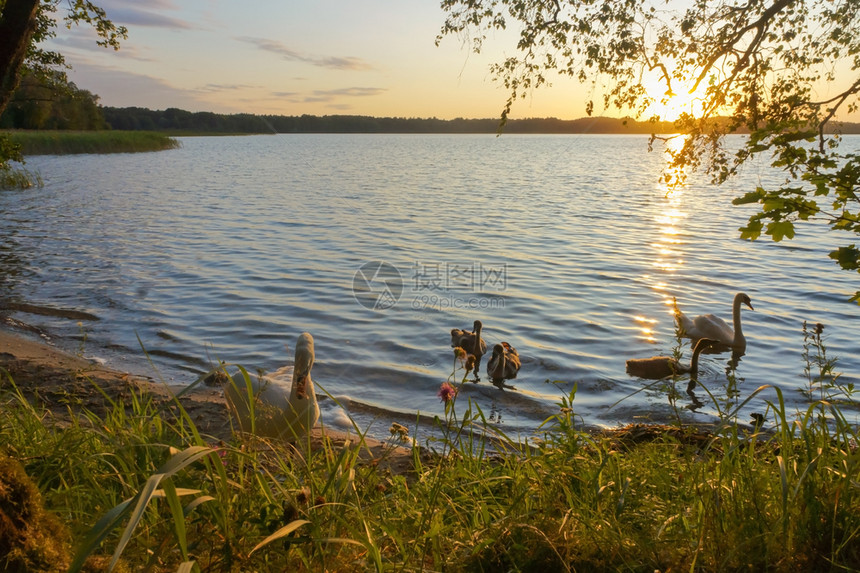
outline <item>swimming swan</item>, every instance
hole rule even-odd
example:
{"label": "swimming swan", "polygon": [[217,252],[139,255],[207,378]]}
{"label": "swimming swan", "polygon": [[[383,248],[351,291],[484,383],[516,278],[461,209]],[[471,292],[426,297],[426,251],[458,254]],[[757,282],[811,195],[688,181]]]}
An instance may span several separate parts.
{"label": "swimming swan", "polygon": [[[252,422],[247,383],[242,371],[235,374],[225,388],[225,396],[230,410],[238,420],[241,430],[245,432],[253,432],[257,435],[293,441],[305,435],[319,419],[320,411],[313,382],[310,376],[315,357],[313,337],[308,333],[302,333],[296,344],[294,366],[286,366],[268,375],[251,378],[253,397],[253,426]],[[284,383],[287,377],[291,377],[292,382],[289,390]]]}
{"label": "swimming swan", "polygon": [[451,330],[451,347],[461,347],[469,354],[473,355],[475,359],[474,371],[475,375],[475,380],[478,380],[481,361],[482,357],[487,351],[487,343],[481,338],[482,324],[480,320],[475,320],[473,325],[474,331],[468,331],[455,328]]}
{"label": "swimming swan", "polygon": [[495,384],[501,383],[506,379],[515,379],[521,366],[521,362],[516,349],[506,342],[494,345],[492,356],[487,364],[487,374]]}
{"label": "swimming swan", "polygon": [[746,347],[746,340],[741,329],[741,303],[746,304],[750,309],[754,310],[748,295],[741,292],[734,296],[732,315],[734,328],[730,327],[724,320],[712,314],[702,315],[691,320],[679,310],[676,311],[676,318],[684,336],[693,339],[707,338],[737,349]]}
{"label": "swimming swan", "polygon": [[626,361],[626,369],[628,374],[641,378],[650,379],[660,379],[675,375],[690,373],[690,386],[695,387],[694,381],[698,373],[698,365],[699,355],[704,350],[716,342],[710,339],[703,338],[698,340],[694,347],[690,365],[681,364],[677,359],[671,356],[657,356],[641,359],[631,359]]}

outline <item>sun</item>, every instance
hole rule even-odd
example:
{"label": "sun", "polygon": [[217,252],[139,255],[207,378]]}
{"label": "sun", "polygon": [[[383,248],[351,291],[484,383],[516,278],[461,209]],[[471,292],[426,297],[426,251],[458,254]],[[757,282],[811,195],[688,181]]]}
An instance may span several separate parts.
{"label": "sun", "polygon": [[645,116],[658,116],[661,121],[676,121],[684,112],[694,117],[701,117],[703,113],[706,89],[702,83],[694,91],[691,86],[686,86],[679,82],[674,82],[670,90],[663,79],[655,77],[643,82],[648,94],[655,101],[646,109]]}

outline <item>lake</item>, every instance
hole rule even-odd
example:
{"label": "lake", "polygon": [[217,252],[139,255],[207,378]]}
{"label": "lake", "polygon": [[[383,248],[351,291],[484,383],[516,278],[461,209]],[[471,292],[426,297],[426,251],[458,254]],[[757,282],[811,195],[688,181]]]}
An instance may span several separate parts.
{"label": "lake", "polygon": [[[59,347],[177,385],[189,384],[220,361],[271,370],[291,362],[295,340],[303,330],[314,334],[317,359],[312,375],[318,386],[340,399],[361,426],[384,438],[392,421],[414,425],[417,413],[433,415],[444,412],[436,392],[454,368],[449,331],[482,320],[487,344],[506,341],[518,349],[523,363],[519,376],[503,390],[488,382],[483,363],[480,383],[463,384],[458,403],[472,398],[491,422],[512,435],[531,435],[576,385],[575,412],[585,425],[674,420],[675,412],[660,385],[626,375],[625,359],[671,353],[676,343],[671,301],[691,316],[712,312],[731,322],[731,300],[738,290],[748,293],[755,309],[742,312],[747,351],[735,369],[738,402],[765,383],[782,388],[791,409],[806,409],[802,322],[823,323],[828,356],[837,357],[843,382],[858,382],[858,306],[847,300],[860,286],[855,273],[842,272],[826,253],[855,239],[830,233],[818,224],[801,226],[795,241],[741,241],[738,230],[756,207],[731,207],[731,199],[760,184],[778,182],[782,175],[765,166],[749,166],[741,176],[721,188],[695,177],[685,188],[669,193],[658,181],[665,159],[660,152],[647,152],[648,137],[609,135],[367,135],[361,134],[181,138],[182,148],[157,153],[32,157],[26,164],[46,181],[42,189],[0,192],[0,277],[3,300],[37,306],[6,314],[43,330]],[[699,382],[716,396],[726,397],[728,355],[703,355]],[[681,391],[677,409],[690,421],[712,421],[716,407],[702,390],[699,405]],[[776,397],[772,389],[756,396],[742,411],[742,422]],[[323,424],[344,425],[344,414],[329,400],[323,401]],[[857,150],[860,138],[848,136],[842,145]]]}

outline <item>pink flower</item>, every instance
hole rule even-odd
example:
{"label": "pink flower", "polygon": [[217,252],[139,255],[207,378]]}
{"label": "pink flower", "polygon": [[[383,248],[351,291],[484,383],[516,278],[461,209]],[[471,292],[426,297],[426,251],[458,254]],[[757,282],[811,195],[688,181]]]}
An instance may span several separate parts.
{"label": "pink flower", "polygon": [[437,394],[440,399],[445,403],[449,402],[451,400],[455,397],[457,393],[457,389],[446,381],[441,386]]}

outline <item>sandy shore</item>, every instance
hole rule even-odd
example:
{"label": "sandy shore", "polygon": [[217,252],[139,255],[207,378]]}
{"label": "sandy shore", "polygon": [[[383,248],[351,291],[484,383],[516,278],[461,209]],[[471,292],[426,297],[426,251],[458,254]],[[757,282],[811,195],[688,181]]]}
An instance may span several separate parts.
{"label": "sandy shore", "polygon": [[[41,405],[49,413],[44,422],[61,424],[68,423],[70,416],[84,408],[98,413],[106,410],[112,401],[125,401],[133,390],[140,390],[152,395],[160,403],[165,403],[169,407],[178,389],[171,388],[145,377],[110,369],[58,349],[44,342],[0,326],[0,389],[10,390],[13,383],[31,403]],[[231,440],[231,425],[228,411],[221,388],[198,387],[178,399],[201,433],[215,440]],[[362,456],[369,461],[382,461],[383,466],[397,473],[408,471],[412,466],[412,451],[408,448],[390,445],[366,436]],[[349,442],[356,445],[359,441],[358,435],[352,433],[317,427],[312,433],[313,443],[319,447],[326,442],[337,448]]]}

